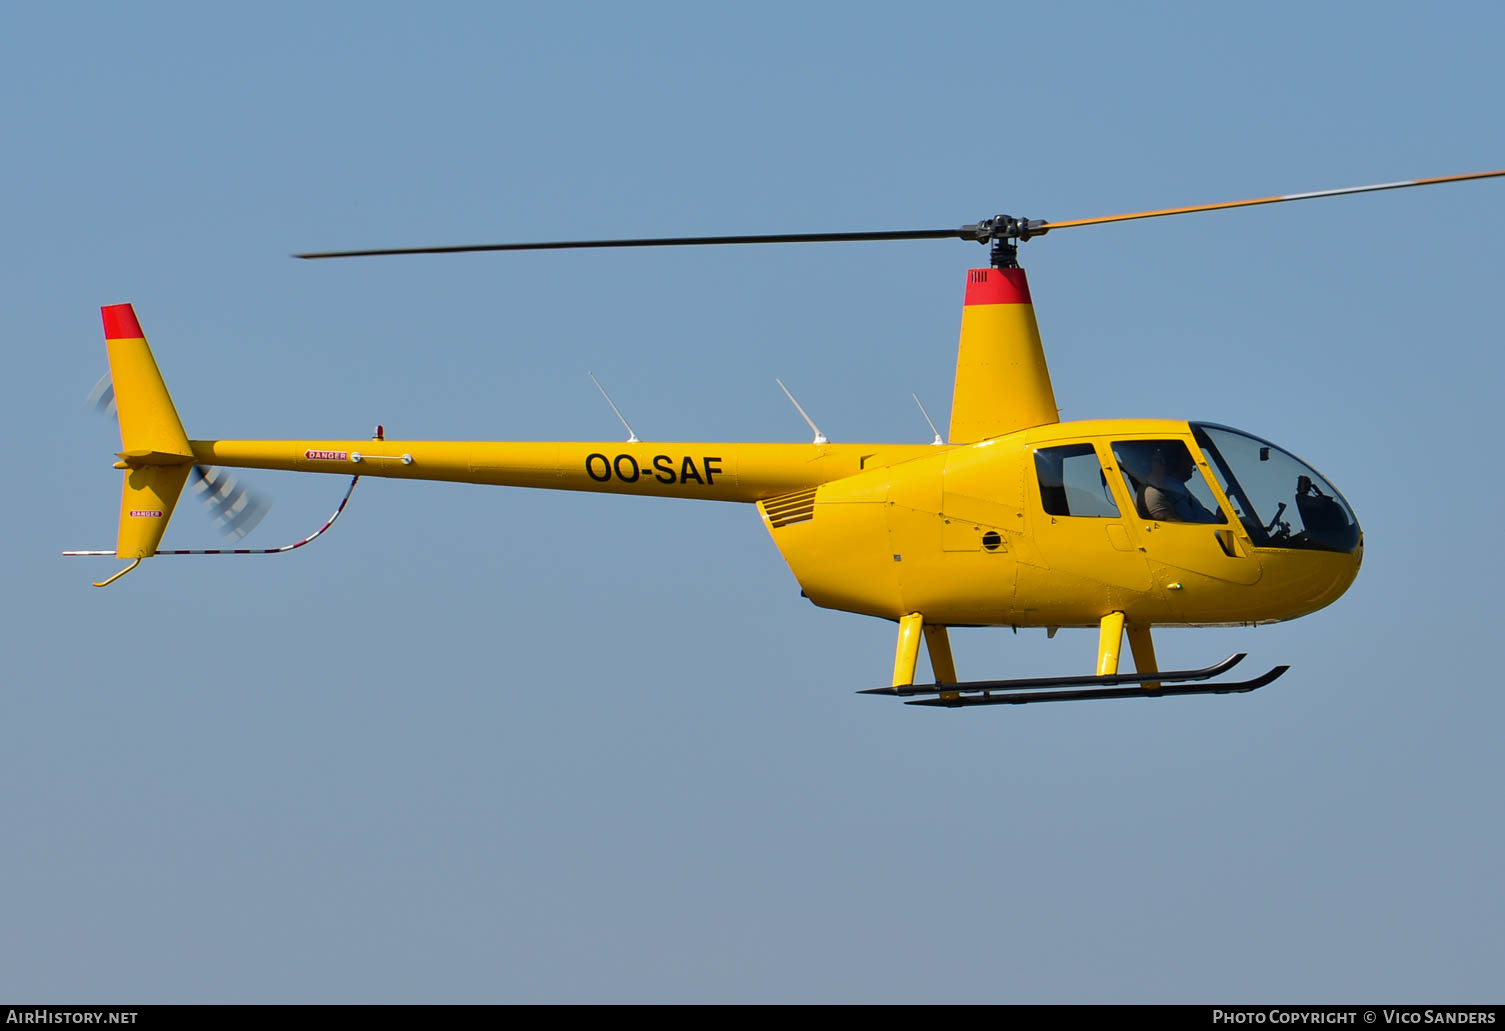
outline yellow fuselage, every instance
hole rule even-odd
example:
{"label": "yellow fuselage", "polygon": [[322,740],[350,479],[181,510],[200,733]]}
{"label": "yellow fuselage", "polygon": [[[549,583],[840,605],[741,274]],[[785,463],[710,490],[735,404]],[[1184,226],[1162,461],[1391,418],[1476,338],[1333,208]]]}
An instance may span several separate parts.
{"label": "yellow fuselage", "polygon": [[[856,444],[427,442],[390,440],[192,441],[194,459],[205,464],[754,503],[805,594],[817,605],[892,619],[922,611],[928,623],[957,626],[1096,626],[1107,613],[1122,612],[1129,625],[1249,624],[1294,618],[1330,604],[1350,586],[1362,560],[1362,544],[1349,553],[1259,546],[1236,517],[1214,526],[1143,518],[1115,465],[1115,442],[1183,440],[1208,482],[1216,481],[1186,422],[1163,420],[1104,420],[1044,425],[964,446]],[[1035,451],[1065,445],[1090,446],[1103,469],[1100,487],[1111,516],[1080,518],[1048,513],[1035,467]],[[1218,505],[1231,512],[1227,498],[1213,486]]]}
{"label": "yellow fuselage", "polygon": [[[1153,625],[1247,624],[1294,618],[1331,603],[1354,581],[1363,547],[1351,510],[1319,474],[1268,442],[1217,425],[1165,420],[1112,420],[1060,423],[1026,277],[1019,267],[968,271],[948,445],[398,441],[394,440],[188,440],[130,305],[102,309],[119,410],[124,481],[116,556],[135,561],[155,554],[191,464],[226,466],[753,503],[806,595],[817,605],[902,621],[900,626],[1099,626],[1115,650],[1117,629],[1127,626],[1146,664],[1152,661],[1146,629]],[[911,633],[900,638],[905,668],[912,667]]]}

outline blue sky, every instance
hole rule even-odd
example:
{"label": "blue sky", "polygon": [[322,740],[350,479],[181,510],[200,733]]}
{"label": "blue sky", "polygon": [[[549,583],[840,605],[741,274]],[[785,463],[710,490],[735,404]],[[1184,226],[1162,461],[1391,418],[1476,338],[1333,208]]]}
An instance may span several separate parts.
{"label": "blue sky", "polygon": [[[937,227],[1006,213],[1055,219],[1500,168],[1499,5],[1479,5],[1017,6],[570,6],[557,12],[488,5],[39,6],[7,13],[0,37],[10,371],[4,386],[15,495],[4,514],[10,605],[0,787],[7,827],[0,996],[51,1001],[388,1002],[458,1001],[1116,1002],[1497,1000],[1505,951],[1498,658],[1500,481],[1491,472],[1501,382],[1498,245],[1505,186],[1492,181],[1060,233],[1023,249],[1063,415],[1207,418],[1271,437],[1342,488],[1367,532],[1365,569],[1337,605],[1289,625],[1161,634],[1167,665],[1203,665],[1238,649],[1293,672],[1254,695],[935,713],[853,695],[889,674],[893,626],[809,606],[750,508],[432,484],[362,483],[342,524],[317,545],[277,559],[159,559],[105,592],[87,586],[110,567],[57,552],[111,544],[119,490],[115,428],[82,404],[105,364],[97,306],[133,301],[192,437],[397,436],[449,439],[617,439],[620,427],[585,375],[594,370],[644,439],[807,440],[808,431],[773,382],[780,376],[834,441],[930,439],[909,392],[945,424],[965,271],[986,253],[963,242],[294,262],[294,250],[583,237]],[[1020,676],[1090,668],[1091,633],[957,632],[962,676]],[[278,545],[314,529],[340,497],[336,478],[253,475],[277,506],[248,544]],[[213,531],[185,505],[167,546],[213,547]]]}

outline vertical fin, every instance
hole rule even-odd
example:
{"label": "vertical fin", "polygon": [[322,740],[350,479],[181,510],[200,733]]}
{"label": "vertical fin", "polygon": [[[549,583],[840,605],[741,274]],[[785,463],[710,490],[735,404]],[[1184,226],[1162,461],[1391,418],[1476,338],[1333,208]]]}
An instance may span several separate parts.
{"label": "vertical fin", "polygon": [[106,305],[101,310],[122,442],[121,454],[125,467],[116,554],[121,559],[137,559],[154,555],[192,467],[193,451],[131,305]]}
{"label": "vertical fin", "polygon": [[154,452],[158,454],[192,459],[193,453],[180,420],[131,305],[120,304],[101,307],[123,449],[126,454]]}
{"label": "vertical fin", "polygon": [[118,558],[127,559],[150,557],[155,554],[192,466],[186,463],[179,465],[142,465],[125,470],[116,553]]}
{"label": "vertical fin", "polygon": [[969,443],[1060,420],[1025,274],[1022,268],[969,270],[959,344],[949,437],[952,444]]}

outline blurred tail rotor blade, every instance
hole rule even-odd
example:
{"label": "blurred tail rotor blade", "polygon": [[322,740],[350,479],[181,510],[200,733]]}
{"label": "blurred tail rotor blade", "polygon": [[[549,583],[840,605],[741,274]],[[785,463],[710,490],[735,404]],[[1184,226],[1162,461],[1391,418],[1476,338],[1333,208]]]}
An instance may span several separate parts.
{"label": "blurred tail rotor blade", "polygon": [[90,391],[86,402],[100,415],[113,415],[116,407],[112,380],[110,372],[106,372]]}
{"label": "blurred tail rotor blade", "polygon": [[221,534],[230,541],[237,541],[248,535],[265,516],[270,507],[270,502],[221,468],[205,466],[194,466],[194,490],[209,515],[215,522]]}

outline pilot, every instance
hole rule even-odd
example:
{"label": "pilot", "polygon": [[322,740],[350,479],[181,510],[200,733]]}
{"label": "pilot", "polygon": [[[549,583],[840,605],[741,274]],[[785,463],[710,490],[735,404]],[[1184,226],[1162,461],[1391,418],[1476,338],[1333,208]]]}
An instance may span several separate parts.
{"label": "pilot", "polygon": [[1181,448],[1156,448],[1151,459],[1150,472],[1139,506],[1146,516],[1155,520],[1197,523],[1216,523],[1224,521],[1219,514],[1209,511],[1190,492],[1186,485],[1195,473],[1194,464],[1188,450]]}

